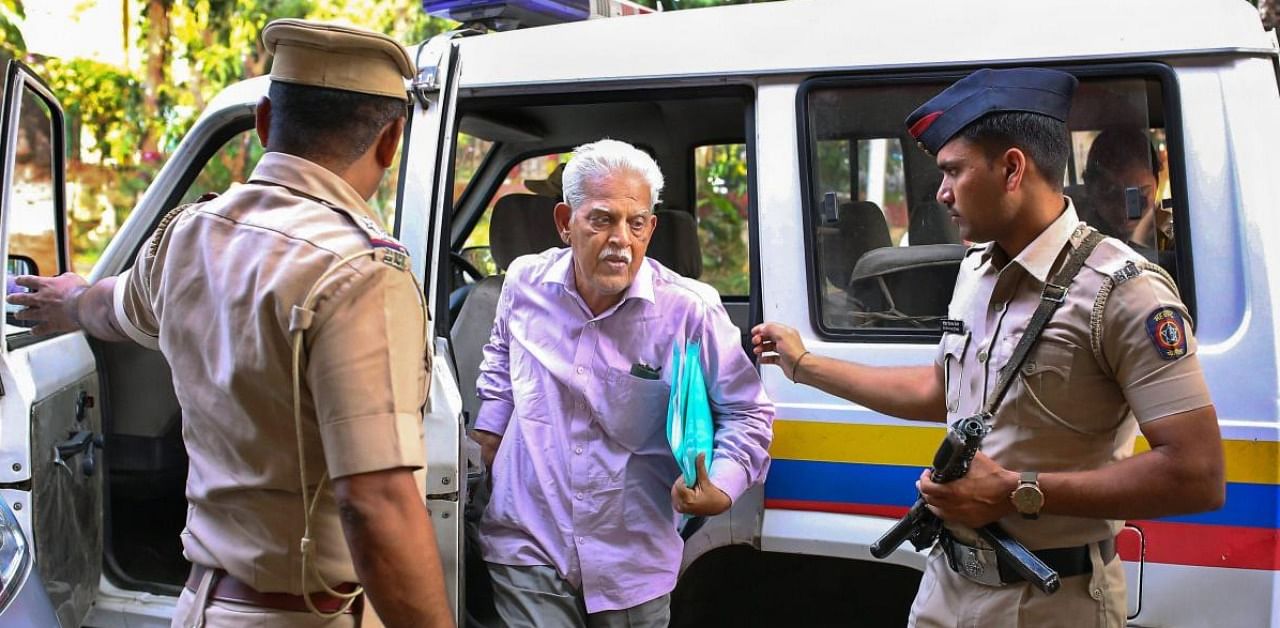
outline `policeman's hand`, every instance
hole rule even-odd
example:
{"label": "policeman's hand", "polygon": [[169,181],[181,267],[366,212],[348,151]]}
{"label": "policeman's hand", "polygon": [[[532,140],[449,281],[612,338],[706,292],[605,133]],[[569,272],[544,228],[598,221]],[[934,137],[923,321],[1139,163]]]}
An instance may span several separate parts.
{"label": "policeman's hand", "polygon": [[779,366],[787,377],[794,380],[795,361],[806,352],[803,342],[795,329],[779,323],[764,323],[753,327],[752,332],[753,351],[758,356],[760,364],[775,364]]}
{"label": "policeman's hand", "polygon": [[705,454],[699,454],[696,461],[696,469],[697,477],[695,485],[691,488],[686,486],[684,476],[678,477],[671,490],[673,508],[682,513],[698,516],[713,516],[727,511],[732,505],[732,501],[726,493],[714,485],[709,479],[705,462]]}
{"label": "policeman's hand", "polygon": [[977,529],[1016,511],[1009,497],[1018,484],[1019,474],[1003,468],[982,452],[977,452],[968,472],[963,478],[944,484],[934,483],[930,478],[931,470],[926,469],[916,484],[931,511],[944,520]]}
{"label": "policeman's hand", "polygon": [[24,306],[27,308],[14,314],[17,320],[39,322],[31,331],[37,335],[49,335],[78,330],[81,326],[76,317],[76,300],[90,286],[85,279],[69,272],[55,277],[45,277],[25,275],[16,277],[14,283],[30,291],[25,293],[14,293],[7,296],[7,303]]}

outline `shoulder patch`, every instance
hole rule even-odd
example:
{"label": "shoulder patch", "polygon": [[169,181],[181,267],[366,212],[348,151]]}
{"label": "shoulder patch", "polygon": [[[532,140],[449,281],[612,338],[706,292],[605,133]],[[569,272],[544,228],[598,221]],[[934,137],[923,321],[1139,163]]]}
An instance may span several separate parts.
{"label": "shoulder patch", "polygon": [[1147,332],[1158,354],[1165,360],[1174,360],[1186,355],[1188,349],[1185,320],[1176,309],[1168,307],[1161,307],[1156,309],[1147,317],[1146,324]]}

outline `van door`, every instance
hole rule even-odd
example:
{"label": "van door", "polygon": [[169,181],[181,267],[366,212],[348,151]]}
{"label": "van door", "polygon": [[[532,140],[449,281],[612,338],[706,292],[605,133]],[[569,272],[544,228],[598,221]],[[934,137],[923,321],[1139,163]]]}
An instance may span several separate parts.
{"label": "van door", "polygon": [[[0,350],[0,472],[0,489],[32,542],[36,567],[63,626],[81,626],[97,591],[102,560],[102,442],[100,413],[97,408],[98,378],[92,353],[82,333],[37,338],[13,317],[13,310],[6,304],[5,341]],[[62,110],[49,88],[20,62],[10,61],[6,73],[3,116],[0,137],[3,173],[0,183],[0,245],[4,248],[6,293],[21,289],[11,282],[17,274],[55,276],[70,269],[65,186],[65,125]]]}
{"label": "van door", "polygon": [[[442,312],[441,304],[448,294],[435,280],[449,251],[445,212],[449,201],[448,175],[452,158],[458,53],[455,33],[443,33],[422,44],[416,54],[420,71],[413,83],[414,106],[409,118],[401,174],[402,185],[396,235],[410,252],[415,276],[422,282],[431,313]],[[430,324],[430,337],[434,345],[430,407],[425,419],[427,463],[427,504],[433,519],[453,617],[460,618],[462,548],[463,542],[463,506],[466,502],[465,467],[462,463],[463,424],[462,405],[453,358],[446,337],[438,336],[436,324]]]}

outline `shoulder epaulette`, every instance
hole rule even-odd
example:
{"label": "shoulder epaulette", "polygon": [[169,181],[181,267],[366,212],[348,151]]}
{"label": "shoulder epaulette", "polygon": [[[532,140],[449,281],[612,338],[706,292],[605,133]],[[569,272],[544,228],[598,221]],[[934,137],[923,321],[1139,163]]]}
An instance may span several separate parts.
{"label": "shoulder epaulette", "polygon": [[350,217],[354,225],[365,233],[371,246],[382,253],[377,258],[385,264],[402,271],[407,271],[410,267],[409,256],[407,248],[389,234],[371,218],[361,213],[343,210],[342,213]]}
{"label": "shoulder epaulette", "polygon": [[148,256],[153,257],[157,254],[159,245],[164,233],[170,225],[177,217],[188,209],[196,205],[204,203],[217,198],[219,194],[210,192],[202,195],[194,202],[181,205],[171,210],[162,217],[153,231],[148,251]]}

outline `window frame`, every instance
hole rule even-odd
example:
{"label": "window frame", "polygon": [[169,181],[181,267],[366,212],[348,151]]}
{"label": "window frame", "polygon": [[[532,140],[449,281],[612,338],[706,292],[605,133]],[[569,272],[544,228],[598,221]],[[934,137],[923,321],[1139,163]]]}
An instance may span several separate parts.
{"label": "window frame", "polygon": [[[51,126],[50,143],[53,193],[54,229],[57,269],[50,277],[60,275],[71,267],[66,188],[66,126],[65,113],[60,102],[45,81],[24,63],[15,59],[9,62],[3,86],[6,96],[12,92],[16,97],[16,102],[5,102],[6,110],[2,115],[4,123],[0,129],[0,155],[4,160],[4,182],[12,187],[15,168],[9,164],[10,138],[19,124],[23,108],[23,93],[29,87],[33,97],[42,100],[48,109]],[[37,337],[27,329],[4,334],[6,345],[10,351],[57,336]],[[9,256],[9,215],[2,215],[0,219],[5,221],[5,250],[4,261],[7,267]],[[5,206],[2,211],[11,212],[13,207]],[[21,83],[15,86],[15,80]]]}
{"label": "window frame", "polygon": [[[812,141],[809,104],[810,93],[816,90],[858,87],[885,87],[926,82],[954,82],[983,67],[1041,67],[1068,72],[1080,79],[1130,78],[1156,81],[1160,87],[1162,120],[1167,146],[1169,183],[1173,204],[1174,224],[1184,226],[1175,230],[1176,285],[1193,320],[1196,316],[1195,278],[1191,245],[1186,164],[1183,146],[1183,127],[1180,90],[1174,69],[1166,64],[1152,61],[1085,65],[1068,64],[1021,63],[997,65],[959,66],[934,71],[914,72],[893,72],[866,74],[816,75],[802,81],[796,92],[797,137],[801,183],[801,201],[806,279],[808,283],[809,319],[817,337],[834,342],[861,342],[883,344],[933,344],[941,340],[942,330],[874,329],[832,329],[824,324],[822,313],[822,288],[814,221],[815,200],[813,187],[816,163],[816,143]],[[904,162],[904,174],[909,184],[911,173]]]}

